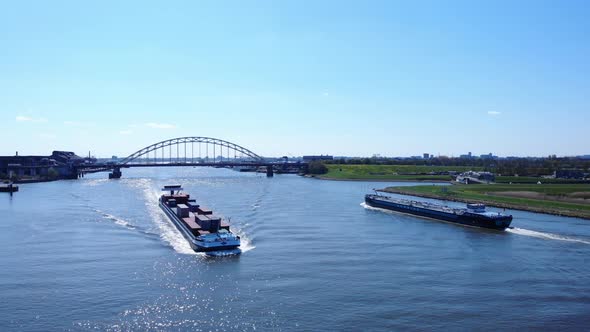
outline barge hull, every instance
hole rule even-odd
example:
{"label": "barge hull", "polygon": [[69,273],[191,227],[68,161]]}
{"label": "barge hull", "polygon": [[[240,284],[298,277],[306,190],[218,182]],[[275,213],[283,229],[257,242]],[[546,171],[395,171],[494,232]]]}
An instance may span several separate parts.
{"label": "barge hull", "polygon": [[415,215],[462,225],[497,230],[504,230],[509,227],[512,220],[512,216],[508,216],[501,218],[493,219],[493,220],[480,215],[472,214],[456,215],[458,214],[448,213],[441,211],[430,210],[419,207],[411,206],[374,199],[368,197],[364,200],[369,206]]}
{"label": "barge hull", "polygon": [[238,254],[242,251],[236,247],[240,246],[234,244],[226,246],[214,246],[208,247],[205,243],[201,243],[195,239],[190,229],[189,230],[186,226],[176,215],[170,208],[161,202],[158,203],[160,207],[166,214],[169,219],[174,223],[176,227],[188,241],[192,249],[198,252],[202,252],[209,253],[221,251],[232,251],[233,254]]}

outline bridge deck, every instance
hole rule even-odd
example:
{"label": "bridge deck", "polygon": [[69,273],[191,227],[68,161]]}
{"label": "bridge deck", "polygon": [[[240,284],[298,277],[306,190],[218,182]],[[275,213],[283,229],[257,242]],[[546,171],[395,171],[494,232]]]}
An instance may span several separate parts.
{"label": "bridge deck", "polygon": [[174,162],[172,163],[140,163],[118,164],[94,163],[96,164],[81,165],[77,168],[82,169],[105,169],[122,168],[145,167],[182,167],[190,166],[197,167],[210,167],[249,166],[253,166],[257,167],[262,166],[281,166],[283,165],[295,167],[303,167],[306,163],[288,163],[286,164],[282,162],[214,162],[206,163]]}

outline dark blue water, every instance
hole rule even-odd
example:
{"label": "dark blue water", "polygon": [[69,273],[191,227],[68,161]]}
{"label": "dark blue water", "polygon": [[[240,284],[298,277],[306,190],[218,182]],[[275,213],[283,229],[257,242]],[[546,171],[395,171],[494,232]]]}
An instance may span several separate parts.
{"label": "dark blue water", "polygon": [[[8,195],[0,196],[0,331],[97,331],[145,330],[164,331],[288,331],[495,330],[587,330],[590,325],[590,221],[514,211],[514,229],[503,233],[458,226],[362,207],[363,197],[370,189],[384,187],[385,183],[319,181],[295,176],[266,177],[220,169],[171,169],[125,170],[122,180],[105,180],[105,173],[81,180],[23,185],[11,200]],[[245,252],[241,257],[213,259],[193,253],[180,235],[159,210],[156,202],[161,185],[180,183],[203,204],[230,218],[234,229],[245,239]]]}

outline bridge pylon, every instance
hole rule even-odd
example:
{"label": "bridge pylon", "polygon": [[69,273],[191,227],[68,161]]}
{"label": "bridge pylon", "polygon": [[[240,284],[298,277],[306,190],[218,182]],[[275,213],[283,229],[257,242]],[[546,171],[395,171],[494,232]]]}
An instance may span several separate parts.
{"label": "bridge pylon", "polygon": [[274,172],[273,167],[272,165],[267,165],[266,168],[266,173],[267,177],[272,177],[274,176]]}
{"label": "bridge pylon", "polygon": [[121,169],[118,167],[115,167],[111,173],[109,173],[109,179],[117,179],[121,178],[122,174]]}

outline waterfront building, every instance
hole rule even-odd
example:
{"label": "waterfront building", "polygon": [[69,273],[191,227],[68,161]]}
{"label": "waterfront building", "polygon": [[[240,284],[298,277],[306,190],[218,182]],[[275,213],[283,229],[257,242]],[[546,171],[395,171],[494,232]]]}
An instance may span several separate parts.
{"label": "waterfront building", "polygon": [[480,155],[480,158],[483,159],[489,159],[489,160],[493,159],[497,159],[497,156],[495,156],[491,153],[487,154],[484,154]]}
{"label": "waterfront building", "polygon": [[307,156],[303,156],[303,160],[304,162],[319,161],[329,161],[334,160],[334,157],[330,155],[309,155]]}
{"label": "waterfront building", "polygon": [[562,170],[559,170],[555,171],[555,178],[568,179],[583,179],[585,175],[583,171],[582,170],[572,169],[566,169]]}
{"label": "waterfront building", "polygon": [[47,156],[40,156],[36,155],[26,156],[19,156],[18,152],[13,156],[0,156],[0,178],[11,179],[26,179],[35,180],[51,178],[74,178],[78,176],[75,170],[75,166],[85,163],[90,163],[95,162],[95,158],[84,158],[76,155],[75,153],[66,151],[53,151],[51,155]]}
{"label": "waterfront building", "polygon": [[456,178],[456,182],[468,184],[477,183],[491,183],[495,182],[495,175],[490,172],[484,172],[468,171],[458,175]]}
{"label": "waterfront building", "polygon": [[460,158],[465,159],[469,159],[473,158],[473,157],[471,152],[468,152],[468,154],[464,154],[460,155]]}

